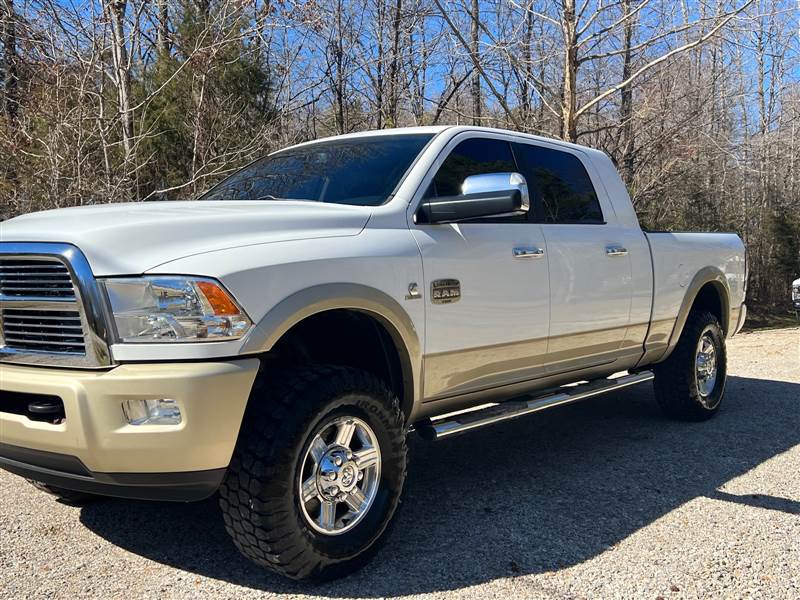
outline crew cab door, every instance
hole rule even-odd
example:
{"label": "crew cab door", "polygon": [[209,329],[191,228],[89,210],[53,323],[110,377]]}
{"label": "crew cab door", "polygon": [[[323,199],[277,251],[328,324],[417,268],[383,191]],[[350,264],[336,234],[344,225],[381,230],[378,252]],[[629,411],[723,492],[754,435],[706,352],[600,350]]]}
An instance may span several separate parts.
{"label": "crew cab door", "polygon": [[631,322],[631,307],[634,290],[630,252],[642,251],[641,232],[617,225],[613,208],[598,177],[594,183],[589,172],[591,164],[580,151],[560,146],[521,142],[513,146],[522,173],[528,180],[537,218],[541,224],[547,248],[550,283],[550,328],[547,358],[549,375],[614,363],[628,354],[638,357],[642,346],[626,342]]}
{"label": "crew cab door", "polygon": [[438,224],[418,223],[418,206],[426,198],[458,195],[466,177],[483,174],[519,172],[508,136],[486,134],[464,133],[454,138],[433,164],[410,208],[410,227],[422,254],[424,285],[421,291],[426,310],[424,377],[424,401],[432,401],[533,379],[543,374],[548,332],[550,299],[546,245],[541,226],[524,215],[475,219],[465,222]]}

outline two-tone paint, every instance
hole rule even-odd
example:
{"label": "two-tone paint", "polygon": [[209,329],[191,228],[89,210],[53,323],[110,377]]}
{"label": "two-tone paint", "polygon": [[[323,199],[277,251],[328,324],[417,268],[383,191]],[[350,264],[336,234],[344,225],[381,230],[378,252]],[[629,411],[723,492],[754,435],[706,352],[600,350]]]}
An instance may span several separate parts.
{"label": "two-tone paint", "polygon": [[[675,344],[696,295],[709,284],[719,294],[724,331],[730,336],[742,325],[746,271],[743,243],[735,234],[643,233],[622,181],[609,158],[599,151],[529,135],[476,127],[437,127],[390,131],[394,134],[428,132],[435,134],[385,204],[374,208],[292,201],[204,202],[154,202],[81,207],[26,215],[0,224],[0,242],[23,241],[70,243],[81,250],[96,277],[150,274],[181,274],[214,277],[222,282],[256,324],[242,340],[210,343],[156,344],[110,342],[111,364],[248,357],[268,352],[293,325],[315,313],[338,308],[355,309],[376,317],[390,334],[402,357],[411,420],[464,406],[564,383],[642,367],[665,358]],[[452,148],[469,137],[488,137],[549,147],[577,156],[591,177],[604,214],[604,224],[566,225],[538,223],[417,225],[415,217],[424,190]],[[430,292],[432,282],[445,278],[460,281],[460,301],[434,305]],[[542,251],[531,260],[517,257],[517,248]]]}

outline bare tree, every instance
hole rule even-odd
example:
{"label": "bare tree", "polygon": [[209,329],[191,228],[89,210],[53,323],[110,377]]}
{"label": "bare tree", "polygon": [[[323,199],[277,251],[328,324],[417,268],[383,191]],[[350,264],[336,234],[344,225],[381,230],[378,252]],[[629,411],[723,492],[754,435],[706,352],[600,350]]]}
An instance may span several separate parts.
{"label": "bare tree", "polygon": [[134,149],[134,115],[132,109],[130,63],[126,37],[125,24],[127,5],[127,0],[109,0],[105,6],[110,20],[113,39],[112,46],[112,52],[115,75],[115,83],[117,87],[120,119],[122,134],[122,144],[124,149],[126,165],[132,161]]}

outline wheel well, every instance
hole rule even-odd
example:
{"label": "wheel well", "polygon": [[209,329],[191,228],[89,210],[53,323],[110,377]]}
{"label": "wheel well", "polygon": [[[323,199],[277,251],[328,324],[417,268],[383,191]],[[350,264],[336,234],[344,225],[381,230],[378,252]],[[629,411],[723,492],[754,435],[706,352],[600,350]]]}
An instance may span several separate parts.
{"label": "wheel well", "polygon": [[693,302],[691,312],[700,311],[707,311],[716,316],[725,333],[727,333],[727,320],[725,317],[725,309],[723,301],[722,293],[716,284],[709,282],[700,289]]}
{"label": "wheel well", "polygon": [[377,315],[353,309],[334,309],[311,315],[290,328],[263,358],[264,371],[269,371],[287,367],[315,363],[355,367],[371,373],[383,381],[400,400],[403,413],[408,418],[413,402],[413,379],[410,360],[399,335],[390,324]]}

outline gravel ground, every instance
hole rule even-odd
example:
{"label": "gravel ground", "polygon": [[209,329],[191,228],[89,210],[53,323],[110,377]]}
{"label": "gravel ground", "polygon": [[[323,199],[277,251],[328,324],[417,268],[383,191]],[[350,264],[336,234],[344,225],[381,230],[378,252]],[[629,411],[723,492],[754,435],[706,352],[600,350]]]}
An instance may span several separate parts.
{"label": "gravel ground", "polygon": [[578,405],[568,406],[433,445],[414,440],[407,492],[393,535],[372,564],[352,577],[322,586],[297,585],[265,573],[240,558],[226,536],[213,501],[184,505],[108,500],[81,507],[64,506],[39,493],[15,476],[0,471],[0,598],[124,598],[417,597],[512,598],[800,598],[800,328],[740,334],[730,345],[730,378],[725,404],[717,418],[702,424],[674,423],[660,417],[648,385]]}

